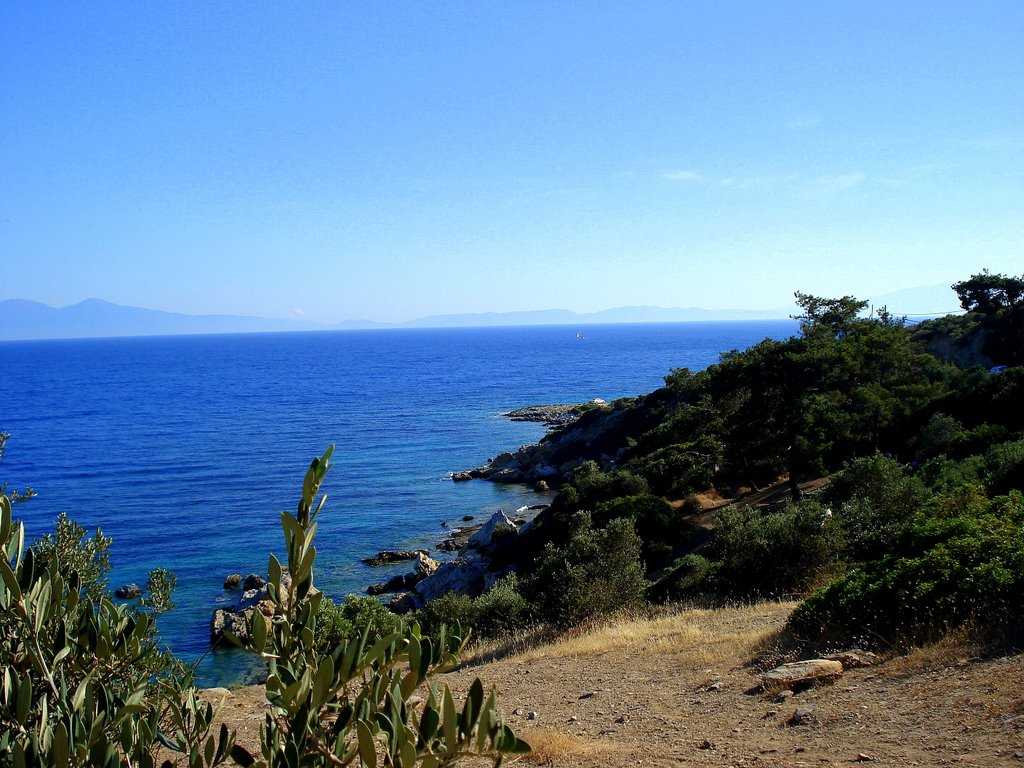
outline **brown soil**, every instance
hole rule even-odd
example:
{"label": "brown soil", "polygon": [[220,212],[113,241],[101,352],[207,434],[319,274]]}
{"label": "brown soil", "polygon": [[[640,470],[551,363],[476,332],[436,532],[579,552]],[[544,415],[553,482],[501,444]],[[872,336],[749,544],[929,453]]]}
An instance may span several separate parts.
{"label": "brown soil", "polygon": [[[470,661],[460,670],[440,677],[438,682],[464,691],[475,676],[498,689],[499,703],[516,733],[533,745],[535,752],[505,764],[606,768],[641,766],[837,766],[860,762],[888,766],[1024,766],[1024,655],[982,658],[966,643],[949,642],[865,668],[848,670],[836,684],[803,691],[781,702],[748,693],[763,666],[786,661],[783,625],[793,605],[784,603],[718,610],[688,610],[648,620],[626,620],[495,661]],[[254,748],[266,709],[261,688],[239,689],[227,698],[221,716],[239,732],[240,742]],[[787,724],[797,707],[814,710],[803,724]],[[478,649],[476,658],[487,658],[495,649]]]}

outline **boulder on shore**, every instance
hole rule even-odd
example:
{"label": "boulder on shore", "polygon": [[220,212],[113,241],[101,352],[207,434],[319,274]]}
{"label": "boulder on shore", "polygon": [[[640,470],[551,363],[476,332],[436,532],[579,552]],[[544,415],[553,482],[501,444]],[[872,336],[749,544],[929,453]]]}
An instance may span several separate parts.
{"label": "boulder on shore", "polygon": [[517,534],[517,527],[515,522],[505,515],[503,511],[499,510],[471,536],[466,544],[467,548],[477,550],[484,554],[492,554],[510,542]]}
{"label": "boulder on shore", "polygon": [[417,584],[437,570],[440,564],[420,551],[417,556],[415,568],[413,572],[394,576],[386,582],[372,585],[367,588],[367,594],[374,596],[389,593],[396,593],[412,589]]}
{"label": "boulder on shore", "polygon": [[116,597],[124,599],[131,599],[141,597],[144,591],[136,583],[130,583],[121,586],[115,589],[114,593]]}
{"label": "boulder on shore", "polygon": [[379,566],[416,559],[421,554],[426,554],[425,550],[411,550],[407,551],[393,550],[380,551],[376,556],[363,559],[363,562],[374,567]]}
{"label": "boulder on shore", "polygon": [[248,591],[254,589],[259,589],[264,587],[267,582],[260,574],[252,573],[245,577],[243,585],[243,591]]}
{"label": "boulder on shore", "polygon": [[[267,580],[257,574],[250,574],[244,581],[243,592],[238,605],[234,608],[220,608],[215,610],[211,620],[210,637],[211,643],[216,644],[221,640],[225,631],[232,633],[244,641],[249,637],[249,619],[256,613],[261,615],[268,621],[279,612],[277,604],[270,598]],[[282,611],[287,611],[291,586],[291,575],[285,569],[281,578]],[[310,587],[310,595],[320,592],[315,587]]]}

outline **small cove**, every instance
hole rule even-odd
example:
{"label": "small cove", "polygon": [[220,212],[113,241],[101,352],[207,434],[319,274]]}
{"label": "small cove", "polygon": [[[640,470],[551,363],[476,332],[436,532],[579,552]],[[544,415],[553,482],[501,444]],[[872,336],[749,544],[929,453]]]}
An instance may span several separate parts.
{"label": "small cove", "polygon": [[[360,561],[381,549],[432,548],[468,513],[482,520],[498,509],[510,512],[537,499],[527,488],[482,482],[452,483],[448,473],[480,465],[497,453],[541,438],[544,425],[506,420],[500,414],[522,406],[638,395],[656,388],[672,367],[704,368],[724,351],[792,333],[791,321],[410,330],[138,338],[0,343],[5,396],[0,415],[0,429],[13,434],[0,473],[13,489],[31,485],[40,495],[16,510],[33,538],[52,529],[53,520],[62,510],[88,529],[99,527],[113,539],[111,587],[130,581],[144,583],[148,569],[165,566],[177,574],[176,610],[160,620],[163,637],[183,659],[198,659],[206,649],[211,609],[234,598],[221,588],[226,573],[264,572],[269,551],[280,551],[279,510],[294,508],[309,459],[335,443],[335,465],[325,484],[328,500],[318,535],[317,584],[336,600],[382,579],[384,572]],[[212,682],[230,682],[238,670],[233,654],[217,653],[203,661],[202,672]]]}

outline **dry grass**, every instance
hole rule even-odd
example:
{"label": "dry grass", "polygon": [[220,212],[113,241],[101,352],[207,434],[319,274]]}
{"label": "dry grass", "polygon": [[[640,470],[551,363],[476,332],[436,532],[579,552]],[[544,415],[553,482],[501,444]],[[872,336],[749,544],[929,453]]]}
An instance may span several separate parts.
{"label": "dry grass", "polygon": [[912,675],[958,664],[978,655],[982,649],[975,635],[968,629],[962,628],[950,632],[935,642],[912,648],[905,653],[891,658],[888,665],[894,675]]}
{"label": "dry grass", "polygon": [[556,731],[546,728],[538,727],[519,732],[521,736],[531,745],[531,752],[507,761],[506,765],[516,763],[543,766],[558,764],[562,765],[575,759],[593,758],[615,752],[618,747],[606,741],[592,738],[584,739],[568,733]]}
{"label": "dry grass", "polygon": [[762,603],[753,605],[713,609],[681,608],[655,617],[625,617],[557,639],[547,644],[524,648],[514,655],[517,661],[526,662],[549,658],[597,655],[620,649],[634,649],[645,654],[685,653],[704,664],[744,664],[779,628],[796,603]]}

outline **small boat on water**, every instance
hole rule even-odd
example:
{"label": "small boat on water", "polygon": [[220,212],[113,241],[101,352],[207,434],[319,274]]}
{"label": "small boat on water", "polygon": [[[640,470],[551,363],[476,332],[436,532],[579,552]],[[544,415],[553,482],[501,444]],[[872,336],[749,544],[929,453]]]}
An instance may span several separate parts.
{"label": "small boat on water", "polygon": [[580,340],[586,339],[585,338],[581,333],[577,332],[576,334],[576,338]]}

